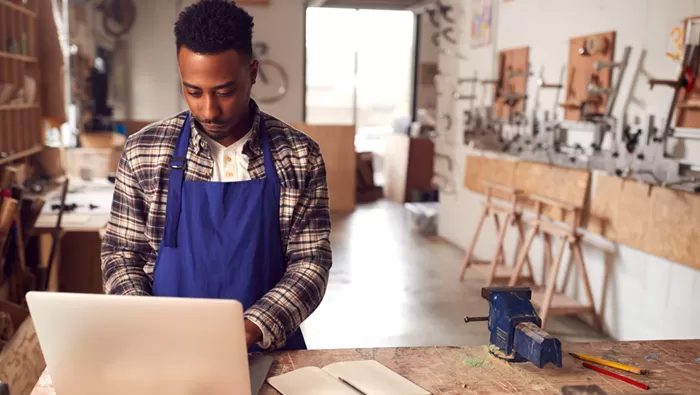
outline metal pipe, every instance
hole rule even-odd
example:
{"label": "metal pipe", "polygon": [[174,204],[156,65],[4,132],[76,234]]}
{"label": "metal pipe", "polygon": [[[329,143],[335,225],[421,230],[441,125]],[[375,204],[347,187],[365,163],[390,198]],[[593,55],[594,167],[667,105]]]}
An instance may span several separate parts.
{"label": "metal pipe", "polygon": [[615,84],[612,95],[608,99],[606,113],[607,117],[611,115],[622,83],[630,56],[632,47],[628,46],[625,48],[622,62],[620,62],[620,72]]}

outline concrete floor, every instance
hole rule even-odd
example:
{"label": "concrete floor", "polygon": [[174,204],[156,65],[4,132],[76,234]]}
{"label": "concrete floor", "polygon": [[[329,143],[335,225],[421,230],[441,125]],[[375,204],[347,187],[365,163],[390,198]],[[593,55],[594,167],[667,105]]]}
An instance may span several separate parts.
{"label": "concrete floor", "polygon": [[[301,326],[309,349],[424,346],[438,345],[459,346],[487,344],[489,333],[485,322],[464,324],[463,316],[488,315],[488,304],[479,294],[485,281],[478,272],[468,271],[464,282],[459,281],[458,274],[465,251],[437,238],[425,238],[411,230],[410,218],[402,205],[387,201],[381,201],[371,204],[361,205],[350,215],[334,215],[332,225],[332,244],[334,260],[326,295],[318,310]],[[586,323],[574,317],[554,317],[547,326],[547,331],[563,341],[597,341],[607,340]]]}

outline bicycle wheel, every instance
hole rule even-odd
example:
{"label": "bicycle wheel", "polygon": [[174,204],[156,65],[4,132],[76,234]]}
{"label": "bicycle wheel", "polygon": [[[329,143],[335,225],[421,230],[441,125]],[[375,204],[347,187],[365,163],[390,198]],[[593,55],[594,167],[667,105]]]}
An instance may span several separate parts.
{"label": "bicycle wheel", "polygon": [[280,64],[271,60],[259,60],[258,78],[252,90],[252,97],[257,101],[263,103],[273,103],[282,99],[287,94],[289,81],[287,74]]}

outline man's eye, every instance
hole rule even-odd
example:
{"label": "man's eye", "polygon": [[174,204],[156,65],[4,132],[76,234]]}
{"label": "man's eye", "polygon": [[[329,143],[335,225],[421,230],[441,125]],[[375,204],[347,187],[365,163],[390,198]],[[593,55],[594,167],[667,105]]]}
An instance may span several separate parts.
{"label": "man's eye", "polygon": [[228,90],[226,91],[221,91],[217,93],[219,96],[226,97],[231,96],[233,95],[233,91]]}
{"label": "man's eye", "polygon": [[188,91],[188,94],[193,97],[200,97],[202,95],[201,92],[193,91]]}

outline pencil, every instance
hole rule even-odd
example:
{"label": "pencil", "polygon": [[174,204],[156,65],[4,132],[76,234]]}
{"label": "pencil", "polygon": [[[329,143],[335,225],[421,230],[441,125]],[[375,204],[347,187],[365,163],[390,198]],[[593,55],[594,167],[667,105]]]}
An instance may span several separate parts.
{"label": "pencil", "polygon": [[628,378],[609,371],[603,369],[585,362],[581,363],[585,367],[617,379],[642,389],[647,390],[650,388],[649,386],[638,382]]}
{"label": "pencil", "polygon": [[584,361],[596,363],[602,365],[613,368],[641,375],[647,375],[650,371],[635,367],[602,359],[587,355],[583,354],[575,353],[568,353],[572,356],[576,358]]}

